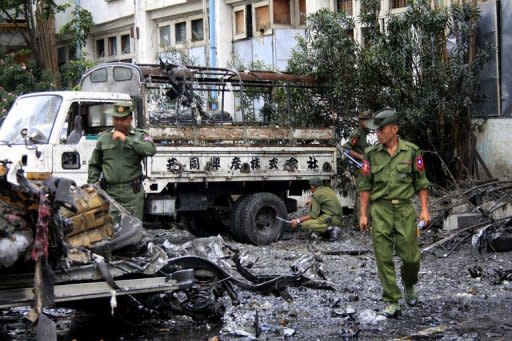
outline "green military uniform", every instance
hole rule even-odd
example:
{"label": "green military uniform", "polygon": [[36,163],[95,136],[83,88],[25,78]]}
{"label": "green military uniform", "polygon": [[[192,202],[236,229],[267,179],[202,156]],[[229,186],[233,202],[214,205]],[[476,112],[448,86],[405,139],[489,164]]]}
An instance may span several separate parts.
{"label": "green military uniform", "polygon": [[311,207],[309,214],[313,219],[303,221],[301,229],[319,233],[325,233],[329,226],[342,226],[343,221],[342,220],[343,215],[342,208],[335,191],[329,187],[321,185],[322,186],[317,187],[316,191],[312,194]]}
{"label": "green military uniform", "polygon": [[368,147],[367,138],[368,132],[369,134],[369,129],[359,127],[353,131],[349,138],[349,139],[343,146],[344,149],[353,150],[357,152],[357,153],[364,154],[365,149]]}
{"label": "green military uniform", "polygon": [[[88,183],[97,183],[100,179],[100,174],[103,174],[106,186],[105,190],[110,195],[133,215],[142,220],[143,214],[145,192],[142,185],[142,167],[141,162],[144,158],[155,154],[156,148],[150,136],[142,129],[131,128],[127,134],[124,142],[111,139],[114,129],[104,132],[99,135],[97,143],[89,162],[88,179]],[[131,113],[131,106],[125,112]]]}
{"label": "green military uniform", "polygon": [[417,238],[416,217],[416,212],[411,200],[418,191],[428,188],[429,182],[426,178],[422,156],[417,146],[399,138],[396,152],[392,157],[381,143],[366,149],[358,189],[370,192],[371,205],[372,235],[374,248],[378,271],[383,288],[383,297],[385,301],[396,303],[401,296],[401,292],[396,283],[396,278],[393,260],[393,244],[402,261],[401,275],[404,286],[411,287],[417,283],[420,263],[420,255]]}

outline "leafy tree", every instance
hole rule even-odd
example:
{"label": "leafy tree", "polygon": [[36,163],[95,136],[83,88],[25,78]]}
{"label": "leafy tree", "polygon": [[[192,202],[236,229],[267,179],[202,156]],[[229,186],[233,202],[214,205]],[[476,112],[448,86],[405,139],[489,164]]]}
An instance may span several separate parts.
{"label": "leafy tree", "polygon": [[16,97],[20,94],[28,92],[48,90],[54,88],[53,77],[50,73],[41,70],[33,60],[28,59],[27,64],[18,60],[25,60],[25,57],[30,54],[30,50],[21,50],[15,53],[13,52],[8,53],[4,48],[0,48],[0,119],[4,117]]}
{"label": "leafy tree", "polygon": [[[418,144],[426,152],[427,162],[432,165],[429,169],[429,177],[440,184],[446,184],[446,164],[454,176],[460,179],[469,176],[474,160],[474,144],[471,118],[474,111],[474,104],[481,100],[478,95],[478,72],[487,61],[492,50],[491,46],[481,49],[476,49],[475,38],[479,14],[477,9],[468,4],[456,4],[449,8],[437,9],[432,7],[429,0],[410,1],[405,12],[399,15],[388,15],[384,21],[384,27],[380,27],[378,18],[380,0],[361,0],[362,11],[359,20],[363,29],[363,44],[346,39],[346,31],[350,26],[340,22],[343,15],[321,11],[308,17],[307,30],[322,34],[307,35],[306,41],[300,41],[290,63],[290,69],[309,73],[332,84],[332,93],[337,122],[346,121],[347,115],[366,108],[376,110],[386,107],[393,107],[403,113],[401,136]],[[344,137],[348,133],[349,125],[338,124],[339,135]],[[324,43],[328,36],[329,44]],[[344,44],[336,43],[343,40]]]}

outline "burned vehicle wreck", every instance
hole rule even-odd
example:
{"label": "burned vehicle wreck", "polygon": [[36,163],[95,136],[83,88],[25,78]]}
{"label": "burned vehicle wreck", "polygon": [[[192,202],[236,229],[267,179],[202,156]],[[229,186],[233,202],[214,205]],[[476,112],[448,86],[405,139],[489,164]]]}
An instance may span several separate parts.
{"label": "burned vehicle wreck", "polygon": [[[102,300],[109,303],[112,314],[129,314],[135,311],[140,316],[150,315],[165,318],[175,315],[187,315],[196,320],[219,320],[224,314],[224,302],[229,298],[234,305],[238,302],[236,287],[265,294],[271,293],[289,299],[286,288],[290,286],[307,286],[331,290],[330,285],[304,275],[314,265],[312,260],[300,262],[301,266],[292,266],[289,275],[254,276],[244,267],[236,250],[220,242],[216,248],[226,250],[220,257],[206,247],[200,255],[184,248],[180,253],[175,247],[157,245],[150,240],[139,219],[132,216],[102,190],[94,185],[76,186],[74,182],[64,178],[50,177],[43,181],[27,180],[20,165],[3,159],[0,163],[0,210],[2,210],[0,230],[0,309],[32,305],[32,310],[24,316],[36,325],[38,335],[54,338],[56,325],[44,312],[44,307],[70,305],[91,300]],[[231,258],[232,264],[226,264],[226,254]]]}

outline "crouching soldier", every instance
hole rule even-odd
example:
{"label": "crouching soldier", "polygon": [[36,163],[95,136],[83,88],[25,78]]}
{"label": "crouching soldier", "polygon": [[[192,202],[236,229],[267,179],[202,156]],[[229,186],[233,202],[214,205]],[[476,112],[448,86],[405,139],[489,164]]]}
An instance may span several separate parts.
{"label": "crouching soldier", "polygon": [[331,188],[323,184],[320,178],[312,178],[309,183],[312,194],[311,203],[311,208],[309,214],[297,217],[291,221],[290,225],[292,230],[297,229],[314,232],[323,235],[327,235],[329,241],[336,241],[339,237],[341,231],[340,227],[343,223],[343,214],[341,205],[335,191]]}

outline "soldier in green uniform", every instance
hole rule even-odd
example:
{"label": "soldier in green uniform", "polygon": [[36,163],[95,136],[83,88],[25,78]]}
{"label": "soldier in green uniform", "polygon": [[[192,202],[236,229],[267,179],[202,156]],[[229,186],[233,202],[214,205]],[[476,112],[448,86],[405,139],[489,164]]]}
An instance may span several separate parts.
{"label": "soldier in green uniform", "polygon": [[411,200],[417,192],[422,206],[419,220],[428,224],[430,220],[428,209],[428,190],[429,182],[426,177],[423,159],[418,147],[398,137],[398,125],[399,113],[392,109],[385,109],[376,114],[373,119],[368,120],[367,124],[370,129],[376,129],[378,139],[380,143],[366,149],[361,172],[361,178],[358,186],[361,197],[360,220],[360,231],[365,232],[368,228],[368,218],[367,214],[368,204],[371,199],[372,236],[377,267],[381,283],[383,287],[383,300],[389,304],[383,312],[385,316],[394,317],[400,313],[399,299],[403,296],[397,284],[393,259],[393,253],[395,249],[401,260],[401,276],[404,287],[404,293],[405,301],[410,305],[415,305],[418,300],[413,286],[417,283],[420,263],[420,254],[417,237],[416,211]]}
{"label": "soldier in green uniform", "polygon": [[[372,113],[368,110],[358,112],[358,120],[359,124],[358,128],[354,130],[350,136],[348,141],[343,145],[343,152],[346,153],[356,161],[362,162],[364,157],[364,150],[368,147],[367,136],[370,131],[366,125],[366,120],[370,119]],[[359,201],[359,196],[356,196],[353,218],[352,217],[353,226],[357,231],[359,223],[358,214],[360,205]],[[359,180],[359,170],[355,176],[356,187]]]}
{"label": "soldier in green uniform", "polygon": [[311,203],[311,208],[308,214],[293,219],[290,224],[292,230],[297,228],[301,230],[310,231],[324,235],[328,235],[329,241],[336,241],[339,237],[340,231],[343,221],[343,215],[342,208],[335,191],[328,186],[324,186],[320,178],[312,178],[309,182],[312,194]]}
{"label": "soldier in green uniform", "polygon": [[346,150],[351,157],[359,161],[362,161],[364,156],[364,151],[368,146],[367,140],[367,136],[370,131],[366,125],[366,120],[370,119],[371,115],[371,111],[363,111],[358,113],[358,118],[359,124],[358,128],[354,130],[350,136],[349,140],[343,145],[343,149]]}
{"label": "soldier in green uniform", "polygon": [[141,162],[144,158],[155,154],[156,148],[150,136],[144,130],[132,128],[132,102],[122,101],[114,104],[112,108],[104,113],[113,115],[113,129],[100,134],[95,148],[89,162],[88,177],[88,183],[98,183],[102,174],[104,179],[106,192],[110,195],[133,215],[142,220],[145,194],[142,184],[142,167]]}

